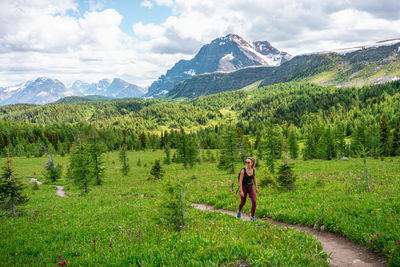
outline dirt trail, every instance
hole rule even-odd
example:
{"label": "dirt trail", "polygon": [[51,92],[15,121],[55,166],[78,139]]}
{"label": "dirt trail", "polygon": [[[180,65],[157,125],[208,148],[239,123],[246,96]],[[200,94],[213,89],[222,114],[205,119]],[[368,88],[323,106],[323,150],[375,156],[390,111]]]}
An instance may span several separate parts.
{"label": "dirt trail", "polygon": [[[388,265],[385,260],[379,256],[369,251],[367,248],[349,241],[344,238],[328,232],[319,232],[308,226],[292,225],[280,222],[274,221],[270,219],[265,219],[274,225],[290,227],[301,231],[309,233],[319,240],[322,245],[324,251],[328,254],[332,253],[330,258],[328,260],[329,265],[332,266],[371,267],[383,267]],[[192,206],[198,209],[203,210],[214,211],[236,216],[236,212],[224,210],[217,210],[210,206],[203,204],[197,204],[193,203]],[[242,219],[250,222],[250,215],[242,213]]]}
{"label": "dirt trail", "polygon": [[[56,194],[61,197],[68,197],[68,195],[63,191],[64,187],[65,186],[56,186],[57,189]],[[30,182],[32,183],[36,182],[38,185],[42,185],[42,182],[41,182],[35,178],[30,178]]]}
{"label": "dirt trail", "polygon": [[38,185],[42,185],[42,182],[39,181],[35,178],[30,178],[30,183],[34,183],[35,181]]}

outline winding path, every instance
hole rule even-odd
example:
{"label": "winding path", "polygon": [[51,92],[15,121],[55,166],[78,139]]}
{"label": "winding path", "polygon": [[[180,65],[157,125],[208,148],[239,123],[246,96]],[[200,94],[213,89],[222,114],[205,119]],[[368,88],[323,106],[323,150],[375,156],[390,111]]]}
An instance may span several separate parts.
{"label": "winding path", "polygon": [[[56,186],[57,189],[56,194],[61,197],[68,197],[68,196],[64,191],[64,186]],[[32,183],[36,182],[38,185],[42,185],[42,182],[41,182],[35,178],[30,178],[30,182]]]}
{"label": "winding path", "polygon": [[[349,241],[344,238],[328,232],[319,232],[308,226],[296,225],[292,225],[272,220],[267,218],[262,220],[267,220],[273,225],[290,227],[301,231],[309,233],[319,240],[322,245],[323,249],[328,255],[332,253],[328,261],[329,265],[341,267],[347,266],[356,267],[384,267],[388,265],[385,260],[379,256],[369,251],[367,248]],[[236,216],[236,212],[219,209],[215,209],[210,205],[192,203],[192,206],[200,210],[206,211],[205,210],[224,213],[229,215]],[[242,219],[250,222],[250,215],[242,213]]]}

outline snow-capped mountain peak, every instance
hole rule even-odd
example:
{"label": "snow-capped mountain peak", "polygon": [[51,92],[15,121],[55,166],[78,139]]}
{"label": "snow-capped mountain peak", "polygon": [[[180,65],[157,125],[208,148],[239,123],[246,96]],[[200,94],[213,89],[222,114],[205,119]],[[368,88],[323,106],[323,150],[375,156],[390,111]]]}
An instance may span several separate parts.
{"label": "snow-capped mountain peak", "polygon": [[55,101],[63,97],[75,95],[76,93],[72,90],[68,88],[60,81],[55,79],[51,79],[47,77],[40,77],[33,81],[28,81],[24,83],[19,85],[6,88],[1,95],[0,100],[0,105],[20,103],[43,104]]}
{"label": "snow-capped mountain peak", "polygon": [[175,86],[176,84],[193,76],[206,73],[219,72],[228,72],[251,66],[279,66],[282,62],[292,59],[288,53],[282,52],[272,46],[269,42],[265,41],[249,42],[235,34],[228,34],[228,35],[212,40],[209,44],[205,44],[198,52],[192,60],[182,60],[175,64],[173,68],[169,70],[150,86],[147,96],[156,96],[163,95]]}

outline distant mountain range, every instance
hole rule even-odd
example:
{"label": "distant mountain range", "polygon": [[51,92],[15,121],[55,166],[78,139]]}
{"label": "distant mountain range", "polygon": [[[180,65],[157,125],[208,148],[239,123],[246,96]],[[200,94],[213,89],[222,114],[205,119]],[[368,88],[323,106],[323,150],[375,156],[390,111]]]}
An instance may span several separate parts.
{"label": "distant mountain range", "polygon": [[63,83],[58,80],[45,77],[40,77],[33,81],[28,81],[22,84],[11,87],[4,88],[0,88],[0,104],[3,105],[20,103],[39,104],[44,104],[55,101],[62,97],[71,96],[77,94],[73,90],[66,87]]}
{"label": "distant mountain range", "polygon": [[71,85],[71,89],[78,93],[82,95],[99,95],[116,98],[131,97],[141,97],[146,93],[146,89],[140,87],[117,78],[112,79],[114,80],[103,79],[96,83],[91,83],[91,84],[81,81],[76,81]]}
{"label": "distant mountain range", "polygon": [[82,81],[76,81],[68,87],[58,80],[42,77],[15,86],[0,88],[0,105],[20,103],[37,104],[45,104],[53,102],[65,97],[96,95],[103,97],[77,98],[68,98],[64,101],[74,101],[103,100],[107,98],[146,97],[150,98],[162,96],[171,97],[194,97],[245,88],[246,89],[283,82],[296,81],[336,86],[359,86],[377,84],[400,79],[400,39],[381,41],[370,45],[299,55],[294,57],[273,47],[266,41],[248,42],[237,35],[230,34],[224,37],[218,38],[203,46],[193,59],[179,61],[169,70],[150,86],[146,94],[145,89],[117,78],[111,80],[103,79],[96,83],[89,83]]}
{"label": "distant mountain range", "polygon": [[[33,81],[30,81],[10,87],[0,88],[0,105],[14,104],[18,103],[37,104],[45,104],[53,102],[65,97],[95,95],[114,98],[135,97],[141,97],[146,91],[145,89],[116,78],[112,80],[105,79],[101,80],[97,83],[91,83],[91,84],[81,81],[75,81],[70,88],[68,87],[58,80],[45,77],[40,77]],[[100,97],[97,99],[104,99]]]}
{"label": "distant mountain range", "polygon": [[174,65],[174,67],[169,70],[156,81],[152,83],[146,95],[148,97],[155,97],[165,95],[178,83],[199,74],[219,72],[230,72],[250,66],[278,66],[283,62],[290,60],[292,56],[285,52],[281,52],[266,41],[259,41],[251,43],[245,40],[239,36],[234,34],[228,34],[227,36],[215,39],[209,44],[204,45],[195,56],[192,60],[181,60]]}

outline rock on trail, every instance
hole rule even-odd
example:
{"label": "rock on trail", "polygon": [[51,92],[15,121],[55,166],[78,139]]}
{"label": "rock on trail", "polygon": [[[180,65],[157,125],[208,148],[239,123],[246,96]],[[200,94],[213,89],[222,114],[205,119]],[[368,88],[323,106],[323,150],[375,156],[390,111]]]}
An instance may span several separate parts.
{"label": "rock on trail", "polygon": [[56,194],[61,197],[68,197],[68,195],[63,191],[64,187],[65,186],[56,186],[57,188]]}

